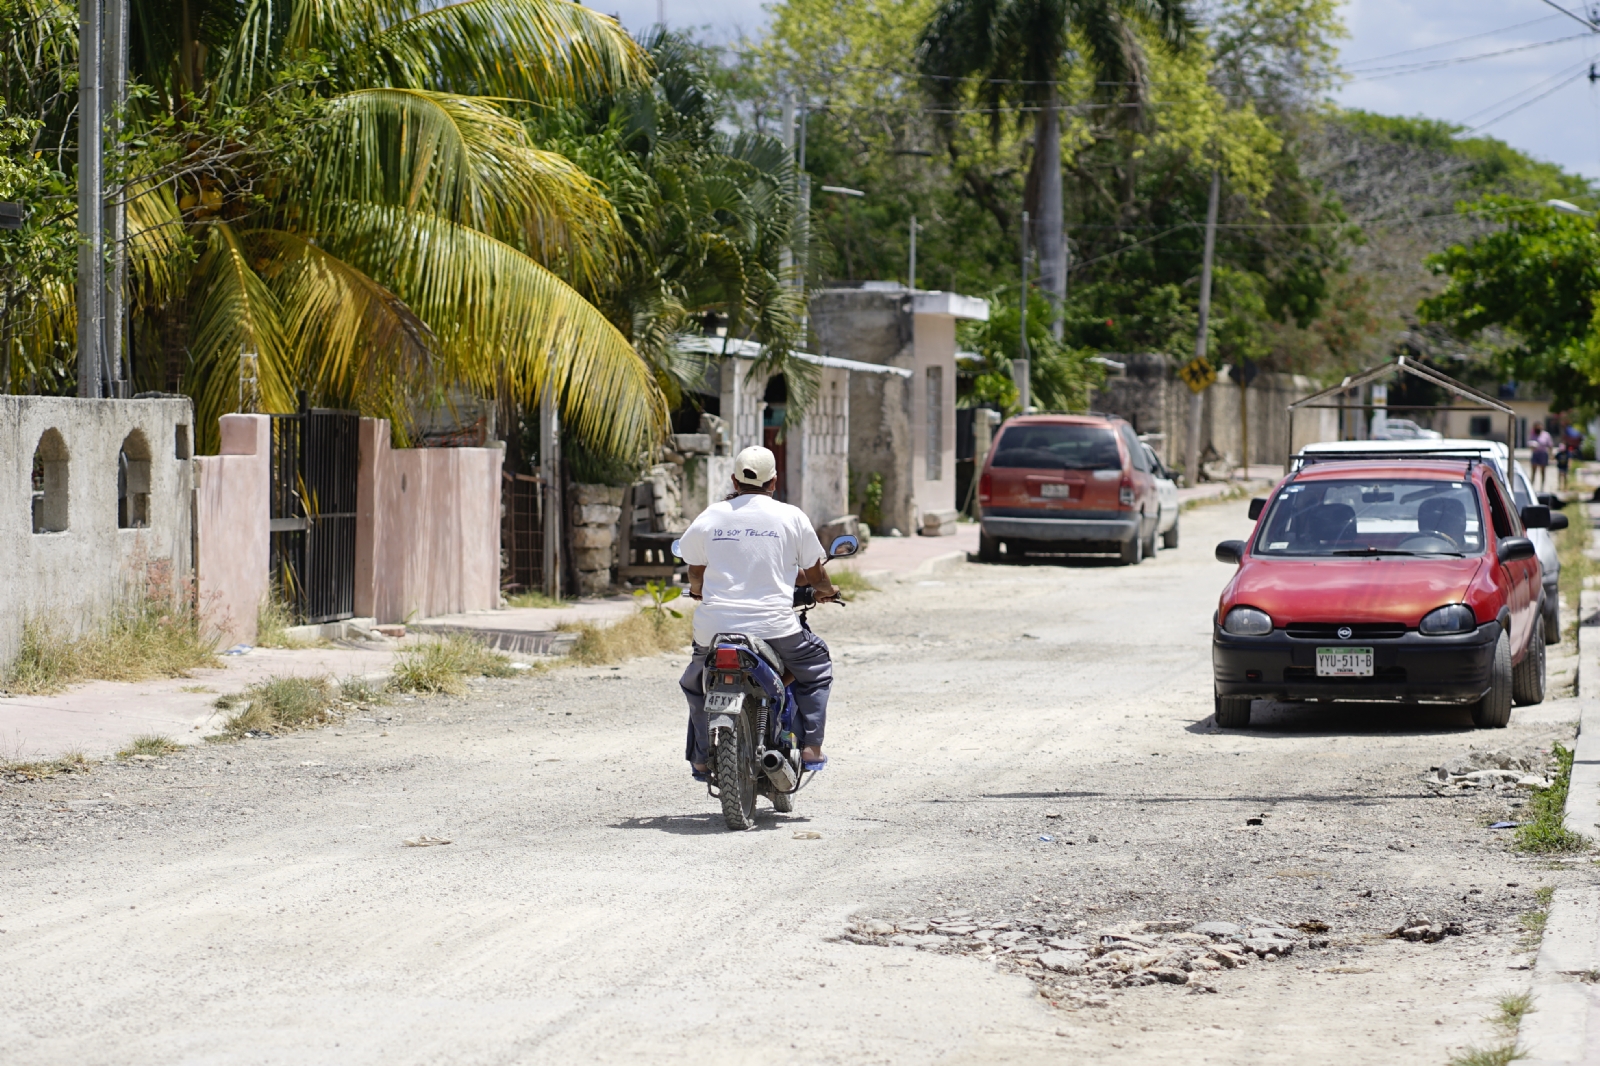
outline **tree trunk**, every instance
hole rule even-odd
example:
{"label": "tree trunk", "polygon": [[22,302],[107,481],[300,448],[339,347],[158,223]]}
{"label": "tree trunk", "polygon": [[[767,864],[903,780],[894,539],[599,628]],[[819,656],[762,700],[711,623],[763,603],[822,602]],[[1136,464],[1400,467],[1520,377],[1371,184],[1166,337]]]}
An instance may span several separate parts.
{"label": "tree trunk", "polygon": [[1058,341],[1063,335],[1064,299],[1067,279],[1059,116],[1054,88],[1043,101],[1036,123],[1035,164],[1037,180],[1038,200],[1035,244],[1039,254],[1039,284],[1052,303],[1052,333]]}

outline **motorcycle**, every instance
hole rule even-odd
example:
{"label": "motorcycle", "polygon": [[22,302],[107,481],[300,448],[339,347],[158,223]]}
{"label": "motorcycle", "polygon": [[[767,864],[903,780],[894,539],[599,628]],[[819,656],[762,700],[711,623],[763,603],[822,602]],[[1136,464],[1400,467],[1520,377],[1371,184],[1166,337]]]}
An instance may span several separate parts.
{"label": "motorcycle", "polygon": [[[739,633],[718,633],[708,653],[703,678],[710,744],[708,795],[719,800],[729,830],[753,829],[757,796],[766,796],[778,813],[792,813],[795,794],[815,775],[804,772],[792,684],[778,655],[764,640]],[[817,604],[812,587],[796,585],[793,604],[800,612],[801,626],[809,631],[808,612]],[[855,536],[843,535],[832,541],[824,562],[856,555],[860,544]],[[671,548],[676,556],[679,547],[675,541]]]}

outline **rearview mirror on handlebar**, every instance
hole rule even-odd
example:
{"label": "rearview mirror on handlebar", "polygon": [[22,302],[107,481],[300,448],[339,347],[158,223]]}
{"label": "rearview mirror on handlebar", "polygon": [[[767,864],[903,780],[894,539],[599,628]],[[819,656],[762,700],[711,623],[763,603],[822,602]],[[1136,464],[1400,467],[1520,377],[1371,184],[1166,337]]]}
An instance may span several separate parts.
{"label": "rearview mirror on handlebar", "polygon": [[828,551],[829,558],[841,558],[855,555],[859,550],[859,541],[857,537],[846,534],[835,538]]}
{"label": "rearview mirror on handlebar", "polygon": [[670,546],[670,550],[674,558],[681,558],[681,540],[675,539]]}

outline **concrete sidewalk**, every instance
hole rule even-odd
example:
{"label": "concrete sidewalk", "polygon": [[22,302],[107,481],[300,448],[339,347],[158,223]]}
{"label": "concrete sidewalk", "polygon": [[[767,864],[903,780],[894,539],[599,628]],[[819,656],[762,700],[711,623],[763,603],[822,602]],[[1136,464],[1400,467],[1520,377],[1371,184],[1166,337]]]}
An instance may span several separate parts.
{"label": "concrete sidewalk", "polygon": [[498,610],[469,612],[425,619],[410,626],[411,631],[435,634],[470,633],[491,646],[510,653],[534,655],[564,654],[575,638],[574,634],[561,632],[560,626],[582,623],[610,623],[629,616],[639,609],[642,599],[625,594],[599,599],[574,600],[558,608],[510,608]]}

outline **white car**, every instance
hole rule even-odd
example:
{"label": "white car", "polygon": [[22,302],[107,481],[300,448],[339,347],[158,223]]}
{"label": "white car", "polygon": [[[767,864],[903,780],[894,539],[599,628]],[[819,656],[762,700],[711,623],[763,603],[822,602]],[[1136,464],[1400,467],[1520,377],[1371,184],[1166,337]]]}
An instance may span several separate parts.
{"label": "white car", "polygon": [[[1512,492],[1518,509],[1537,504],[1551,505],[1553,496],[1537,496],[1522,465],[1511,461],[1509,449],[1504,443],[1477,439],[1445,439],[1435,434],[1435,438],[1324,442],[1306,445],[1300,452],[1311,455],[1334,453],[1358,455],[1373,453],[1463,456],[1472,455],[1493,463]],[[1559,581],[1560,561],[1553,533],[1568,527],[1568,517],[1553,510],[1550,528],[1532,528],[1524,531],[1534,545],[1542,569],[1542,589],[1541,610],[1544,616],[1547,645],[1560,642]]]}
{"label": "white car", "polygon": [[1442,440],[1442,434],[1435,430],[1423,428],[1410,419],[1398,418],[1384,418],[1375,429],[1371,439],[1387,441],[1428,440]]}
{"label": "white car", "polygon": [[1158,521],[1156,531],[1161,537],[1161,547],[1169,549],[1178,548],[1179,538],[1178,520],[1181,507],[1174,474],[1164,466],[1157,453],[1145,442],[1143,446],[1156,483],[1158,502]]}

